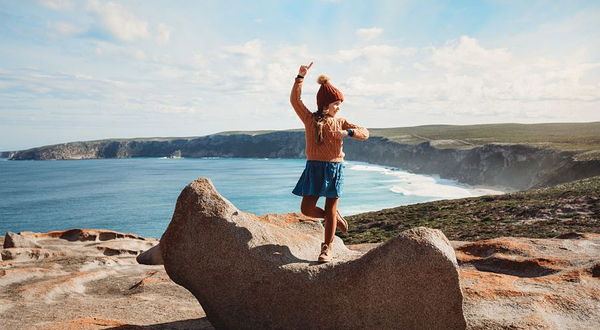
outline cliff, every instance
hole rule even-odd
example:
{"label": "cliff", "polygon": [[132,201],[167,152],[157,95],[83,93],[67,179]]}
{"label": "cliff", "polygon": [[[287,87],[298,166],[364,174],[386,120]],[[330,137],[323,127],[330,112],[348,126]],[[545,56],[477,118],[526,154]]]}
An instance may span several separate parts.
{"label": "cliff", "polygon": [[12,156],[17,152],[12,151],[8,151],[6,152],[0,152],[0,158],[12,158]]}
{"label": "cliff", "polygon": [[[347,138],[344,146],[347,159],[400,168],[419,174],[437,174],[442,178],[453,179],[468,184],[498,186],[519,190],[535,187],[543,187],[593,176],[600,175],[600,160],[596,158],[587,158],[579,159],[577,151],[565,151],[518,144],[488,144],[466,148],[438,148],[434,140],[415,144],[401,143],[382,136],[373,136],[369,140],[362,142]],[[261,134],[218,134],[195,138],[154,139],[136,140],[108,140],[66,143],[13,152],[11,160],[83,159],[102,158],[155,157],[167,157],[181,152],[181,157],[248,157],[271,158],[304,158],[304,133],[300,131],[277,131]]]}

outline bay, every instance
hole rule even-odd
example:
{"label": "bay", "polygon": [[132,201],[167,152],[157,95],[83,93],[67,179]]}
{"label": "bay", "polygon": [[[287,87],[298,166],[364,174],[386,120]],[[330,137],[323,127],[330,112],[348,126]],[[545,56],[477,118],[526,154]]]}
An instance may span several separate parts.
{"label": "bay", "polygon": [[[31,231],[42,232],[75,228],[100,228],[132,233],[147,237],[160,238],[170,221],[178,195],[187,184],[199,177],[209,177],[219,192],[242,211],[256,214],[298,212],[301,198],[291,193],[305,165],[305,159],[213,158],[129,158],[122,159],[67,160],[63,161],[0,161],[0,232],[13,231]],[[344,191],[339,203],[340,212],[346,215],[435,200],[476,196],[498,192],[491,190],[475,188],[433,176],[418,175],[395,169],[359,162],[345,162],[345,180]],[[319,205],[324,205],[324,199],[320,199]]]}

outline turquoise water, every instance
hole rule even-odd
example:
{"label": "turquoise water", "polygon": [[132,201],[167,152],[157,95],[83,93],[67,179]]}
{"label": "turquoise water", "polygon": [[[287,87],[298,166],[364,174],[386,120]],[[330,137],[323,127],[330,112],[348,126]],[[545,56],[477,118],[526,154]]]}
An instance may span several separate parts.
{"label": "turquoise water", "polygon": [[[169,159],[163,158],[131,158],[126,159],[71,160],[67,161],[10,161],[0,160],[0,233],[26,231],[41,232],[74,228],[102,228],[159,238],[169,223],[179,194],[185,185],[199,177],[207,177],[211,179],[218,191],[241,210],[257,214],[291,212],[298,212],[301,198],[290,193],[305,166],[305,159],[259,159],[237,158],[210,159],[196,158]],[[346,162],[344,192],[339,204],[340,211],[345,215],[440,199],[465,197],[485,194],[487,192],[434,177],[411,174],[406,172],[358,162]]]}

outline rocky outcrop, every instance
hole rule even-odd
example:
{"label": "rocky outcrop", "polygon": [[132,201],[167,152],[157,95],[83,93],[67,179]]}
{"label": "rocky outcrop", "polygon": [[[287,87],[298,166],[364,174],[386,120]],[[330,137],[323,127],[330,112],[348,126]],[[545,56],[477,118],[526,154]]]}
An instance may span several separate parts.
{"label": "rocky outcrop", "polygon": [[11,232],[7,232],[4,239],[3,247],[4,249],[11,248],[41,248],[42,246],[34,241],[18,234]]}
{"label": "rocky outcrop", "polygon": [[[98,330],[107,328],[148,329],[195,329],[214,330],[196,298],[186,289],[172,282],[162,266],[139,265],[129,253],[107,256],[97,249],[96,244],[127,242],[133,239],[114,239],[101,242],[60,239],[54,231],[53,234],[39,233],[31,240],[45,247],[44,251],[64,252],[40,260],[28,258],[0,261],[0,315],[3,329],[79,329]],[[597,307],[600,302],[600,235],[574,232],[561,235],[554,239],[537,239],[505,237],[475,242],[452,242],[460,269],[460,283],[463,294],[463,308],[468,330],[506,329],[570,329],[593,330],[600,329],[600,311]],[[348,245],[351,250],[364,254],[381,244]],[[12,248],[4,249],[0,248],[0,254],[10,251],[23,250],[32,251],[36,248]],[[363,299],[347,303],[352,311],[363,303]],[[285,220],[288,216],[270,215],[269,219]],[[157,240],[145,239],[136,241],[156,244]],[[159,244],[149,250],[156,251]]]}
{"label": "rocky outcrop", "polygon": [[[138,237],[134,235],[99,229],[95,230],[80,229],[81,237],[99,237],[99,233],[114,233],[113,239],[103,234],[101,240],[70,239],[76,231],[58,231],[47,233],[27,233],[27,238],[45,248],[0,248],[0,255],[21,256],[0,261],[0,329],[41,329],[54,330],[77,329],[95,330],[106,329],[196,329],[213,330],[196,300],[188,291],[172,282],[166,274],[162,266],[139,265],[131,251],[145,250],[159,242],[155,239]],[[121,253],[108,256],[99,246],[104,246]]]}
{"label": "rocky outcrop", "polygon": [[[142,252],[156,245],[158,241],[154,239],[149,239],[132,234],[100,229],[72,229],[64,231],[54,231],[45,233],[27,232],[20,232],[16,234],[8,231],[4,238],[3,249],[0,254],[3,260],[10,261],[36,260],[63,257],[71,257],[81,254],[93,254],[109,256],[121,255],[136,256]],[[64,241],[74,242],[65,249]]]}
{"label": "rocky outcrop", "polygon": [[[600,175],[600,159],[577,160],[575,152],[563,152],[524,145],[489,144],[465,149],[440,148],[434,141],[417,144],[402,144],[383,137],[372,136],[368,141],[357,141],[349,138],[345,140],[346,159],[370,162],[376,164],[397,167],[416,173],[431,174],[473,185],[501,186],[516,190],[548,186],[579,179]],[[163,140],[110,140],[69,143],[30,149],[14,153],[11,159],[20,160],[111,158],[142,157],[225,157],[294,158],[304,158],[304,131],[279,131],[265,134],[247,134],[213,135],[196,138]]]}
{"label": "rocky outcrop", "polygon": [[92,242],[108,241],[118,239],[128,239],[146,241],[148,239],[135,234],[118,232],[104,229],[82,229],[77,228],[73,229],[60,231],[53,231],[44,233],[28,232],[29,231],[19,232],[19,235],[24,237],[36,239],[49,238],[58,238],[70,241],[94,241]]}
{"label": "rocky outcrop", "polygon": [[457,256],[461,265],[461,282],[465,296],[465,310],[470,329],[600,329],[600,281],[596,270],[600,268],[600,235],[572,233],[562,235],[555,239],[534,239],[505,237],[483,241],[468,243],[455,243]]}
{"label": "rocky outcrop", "polygon": [[446,238],[440,231],[424,228],[417,228],[407,231],[365,254],[347,249],[338,237],[334,242],[335,263],[316,264],[324,229],[319,222],[295,214],[256,216],[241,212],[219,194],[208,179],[198,179],[187,186],[179,196],[173,218],[160,242],[165,269],[173,281],[189,289],[199,301],[213,326],[219,329],[464,329],[466,325],[462,310],[462,295],[459,284],[458,269],[454,253]]}

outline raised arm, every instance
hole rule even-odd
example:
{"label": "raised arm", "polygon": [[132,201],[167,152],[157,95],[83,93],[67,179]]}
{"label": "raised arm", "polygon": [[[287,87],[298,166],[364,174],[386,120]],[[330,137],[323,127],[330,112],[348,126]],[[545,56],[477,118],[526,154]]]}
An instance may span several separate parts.
{"label": "raised arm", "polygon": [[346,130],[351,129],[352,131],[352,135],[350,135],[350,136],[359,140],[363,141],[369,138],[369,132],[366,128],[355,125],[349,122],[345,119],[344,120],[342,126],[343,130]]}
{"label": "raised arm", "polygon": [[295,80],[291,93],[290,97],[290,101],[294,109],[301,120],[305,122],[311,118],[311,113],[307,107],[304,104],[301,99],[302,85],[304,78],[313,63],[312,61],[308,66],[301,65],[298,76]]}

